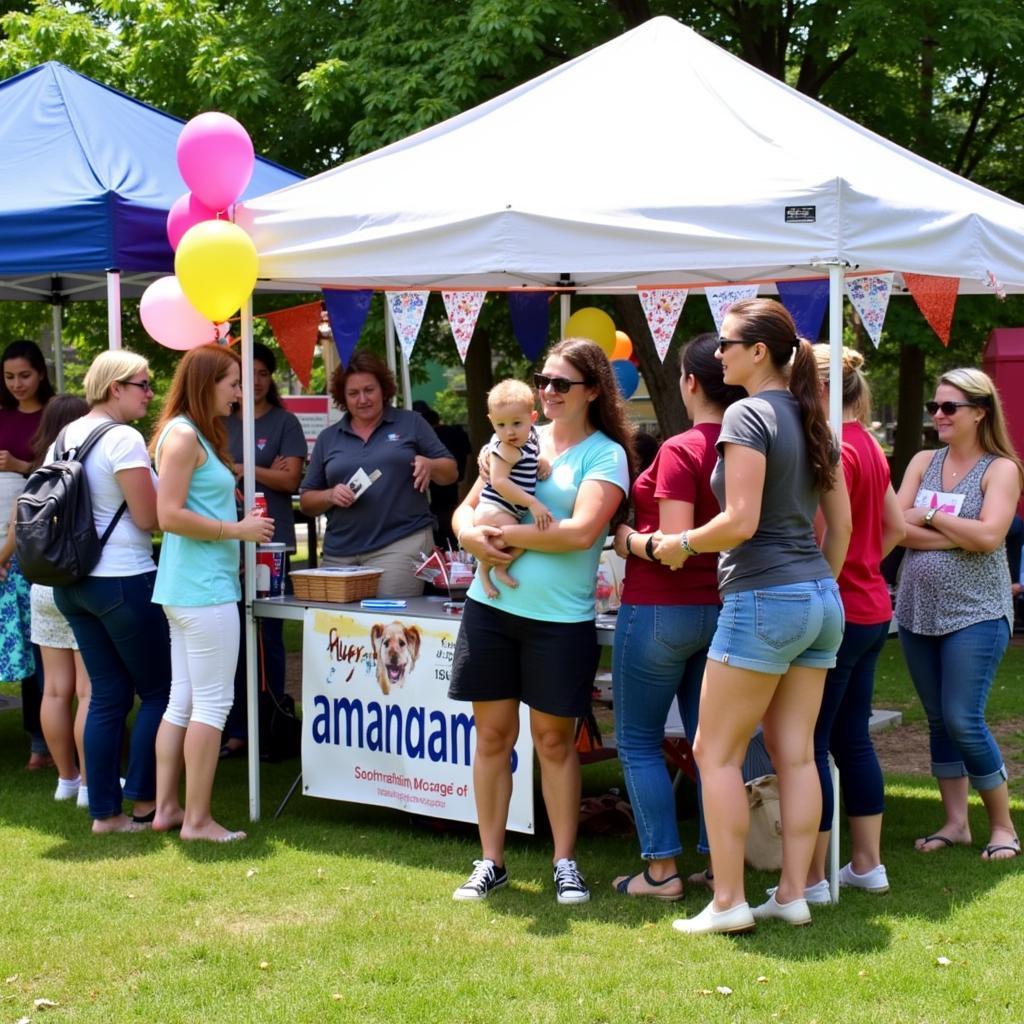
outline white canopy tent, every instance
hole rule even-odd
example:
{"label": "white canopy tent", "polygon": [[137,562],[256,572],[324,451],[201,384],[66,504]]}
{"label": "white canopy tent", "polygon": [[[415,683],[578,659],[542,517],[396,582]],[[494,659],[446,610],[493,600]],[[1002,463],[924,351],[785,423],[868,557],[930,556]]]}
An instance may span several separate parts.
{"label": "white canopy tent", "polygon": [[[843,276],[848,267],[860,273],[898,271],[960,278],[960,292],[983,293],[988,274],[1009,291],[1024,292],[1024,207],[933,165],[765,75],[669,18],[660,17],[477,108],[336,169],[245,203],[248,225],[260,253],[260,278],[301,286],[391,289],[566,289],[604,293],[656,286],[697,288],[732,282],[771,282],[829,275],[833,375],[839,376]],[[258,768],[254,752],[250,765],[252,814],[259,815]],[[243,359],[250,360],[251,318],[244,320]],[[839,422],[841,393],[834,389],[832,418]],[[252,474],[247,463],[246,496],[251,500]],[[250,671],[251,706],[255,706],[255,673]]]}

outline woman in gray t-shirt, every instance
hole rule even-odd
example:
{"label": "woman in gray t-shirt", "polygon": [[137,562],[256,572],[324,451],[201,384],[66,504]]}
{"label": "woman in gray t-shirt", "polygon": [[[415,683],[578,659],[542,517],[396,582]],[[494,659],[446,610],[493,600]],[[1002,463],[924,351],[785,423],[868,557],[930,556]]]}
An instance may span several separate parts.
{"label": "woman in gray t-shirt", "polygon": [[[833,666],[843,631],[843,613],[836,580],[852,533],[849,501],[842,473],[837,473],[838,448],[821,407],[816,362],[809,342],[799,340],[791,317],[778,301],[754,298],[733,305],[723,322],[718,346],[726,383],[744,387],[749,395],[727,409],[717,444],[719,459],[710,482],[723,511],[702,527],[664,537],[656,549],[657,558],[676,569],[692,554],[720,550],[719,583],[723,604],[706,665],[694,752],[700,768],[715,882],[713,901],[697,917],[673,922],[677,931],[692,933],[749,931],[757,919],[773,917],[798,925],[811,921],[804,891],[820,821],[821,791],[813,758],[813,731],[822,696],[826,671]],[[748,812],[741,767],[748,740],[760,721],[780,785],[784,853],[780,883],[767,902],[751,910],[745,899],[743,869]],[[813,520],[820,503],[827,526],[821,549],[814,539]]]}

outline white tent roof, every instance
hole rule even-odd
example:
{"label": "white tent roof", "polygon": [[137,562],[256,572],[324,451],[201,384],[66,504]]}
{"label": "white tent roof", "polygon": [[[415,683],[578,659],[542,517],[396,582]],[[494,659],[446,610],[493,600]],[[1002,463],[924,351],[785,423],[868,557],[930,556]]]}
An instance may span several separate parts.
{"label": "white tent roof", "polygon": [[[247,203],[263,277],[322,285],[373,287],[552,287],[566,273],[576,285],[603,290],[641,285],[712,285],[727,281],[770,281],[821,275],[810,266],[837,257],[863,272],[893,270],[962,278],[960,291],[981,292],[988,271],[1010,291],[1024,291],[1024,207],[923,160],[757,70],[669,18],[660,17],[473,110],[350,163]],[[811,208],[813,223],[800,219],[800,207]]]}

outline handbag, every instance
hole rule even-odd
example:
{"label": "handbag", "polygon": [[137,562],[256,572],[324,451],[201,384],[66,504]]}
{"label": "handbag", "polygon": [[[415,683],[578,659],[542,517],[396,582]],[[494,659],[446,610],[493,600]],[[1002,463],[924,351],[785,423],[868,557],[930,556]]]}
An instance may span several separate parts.
{"label": "handbag", "polygon": [[744,858],[749,867],[756,870],[773,871],[782,868],[782,827],[777,776],[771,773],[745,783],[749,808],[749,827]]}

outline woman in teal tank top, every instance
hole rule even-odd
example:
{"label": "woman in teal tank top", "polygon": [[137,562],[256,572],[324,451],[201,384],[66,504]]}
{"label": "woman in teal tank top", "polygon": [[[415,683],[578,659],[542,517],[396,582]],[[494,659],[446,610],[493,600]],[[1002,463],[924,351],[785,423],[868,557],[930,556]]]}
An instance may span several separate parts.
{"label": "woman in teal tank top", "polygon": [[[157,515],[164,537],[152,601],[163,606],[170,628],[172,676],[170,699],[157,736],[157,803],[154,830],[181,829],[181,838],[224,842],[245,838],[245,832],[227,830],[211,816],[212,786],[218,762],[222,730],[233,701],[233,681],[239,642],[239,540],[265,542],[272,538],[274,522],[252,511],[238,522],[234,504],[235,478],[222,419],[240,398],[240,362],[236,353],[220,345],[205,345],[187,352],[178,367],[150,448],[158,471]],[[179,800],[180,776],[184,765],[186,785],[184,809]]]}

